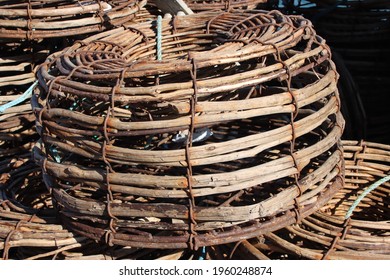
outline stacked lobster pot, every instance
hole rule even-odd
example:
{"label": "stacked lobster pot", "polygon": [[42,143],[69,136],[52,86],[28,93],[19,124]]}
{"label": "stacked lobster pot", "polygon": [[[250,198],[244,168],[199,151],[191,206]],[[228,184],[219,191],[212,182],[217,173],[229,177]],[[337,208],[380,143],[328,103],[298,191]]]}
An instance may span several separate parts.
{"label": "stacked lobster pot", "polygon": [[51,192],[55,206],[68,230],[106,245],[143,248],[196,250],[203,247],[240,241],[283,228],[304,219],[327,203],[343,186],[344,162],[340,140],[344,125],[337,88],[338,77],[329,48],[323,39],[316,34],[310,21],[300,16],[287,16],[277,11],[234,11],[228,12],[208,12],[126,26],[92,36],[48,57],[37,72],[39,84],[31,100],[36,117],[36,126],[41,138],[34,148],[34,159],[42,168],[44,182]]}
{"label": "stacked lobster pot", "polygon": [[0,99],[0,156],[6,156],[29,151],[32,142],[37,140],[34,124],[34,118],[29,101],[35,83],[35,67],[44,61],[49,54],[70,45],[74,40],[84,38],[89,34],[113,28],[131,20],[147,1],[139,1],[64,1],[60,0],[42,1],[28,0],[30,1],[2,1],[0,5]]}
{"label": "stacked lobster pot", "polygon": [[[79,246],[74,244],[80,237],[75,238],[73,233],[65,231],[59,223],[51,203],[51,197],[45,188],[44,190],[38,190],[44,185],[38,167],[28,159],[31,157],[31,148],[39,138],[35,128],[35,116],[31,109],[30,99],[34,87],[37,84],[35,74],[37,65],[43,63],[49,54],[69,46],[74,41],[121,25],[132,20],[147,2],[145,1],[61,1],[61,0],[35,1],[0,1],[0,258],[31,257],[22,252],[22,248],[38,257],[42,253],[30,248],[48,248],[45,254],[62,246]],[[41,195],[45,189],[47,194]]]}
{"label": "stacked lobster pot", "polygon": [[29,0],[22,3],[15,3],[12,1],[2,1],[0,12],[1,19],[0,30],[0,38],[23,39],[27,39],[31,40],[35,39],[67,37],[100,32],[123,24],[132,20],[138,11],[146,4],[146,0],[122,0],[102,1],[98,0],[94,1],[65,1],[61,0],[47,1],[43,1]]}
{"label": "stacked lobster pot", "polygon": [[[42,180],[40,167],[34,163],[29,155],[17,155],[0,160],[0,259],[19,259],[34,258],[38,256],[52,256],[61,252],[56,249],[65,246],[64,250],[70,249],[86,238],[77,237],[60,225],[56,217],[56,213],[53,208],[50,195]],[[51,254],[45,255],[50,251],[55,251]]]}
{"label": "stacked lobster pot", "polygon": [[343,141],[345,164],[346,168],[344,188],[337,193],[324,207],[310,216],[303,219],[301,223],[289,226],[273,233],[268,233],[248,241],[246,245],[250,247],[256,256],[263,256],[277,258],[283,257],[305,259],[367,260],[371,259],[378,260],[390,259],[390,226],[388,220],[389,215],[390,177],[390,145],[361,141]]}

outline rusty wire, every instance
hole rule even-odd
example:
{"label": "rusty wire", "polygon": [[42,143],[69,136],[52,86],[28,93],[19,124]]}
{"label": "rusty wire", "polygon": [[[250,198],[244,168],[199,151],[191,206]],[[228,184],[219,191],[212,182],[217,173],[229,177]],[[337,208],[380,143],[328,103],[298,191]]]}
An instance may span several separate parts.
{"label": "rusty wire", "polygon": [[385,183],[367,195],[353,212],[352,217],[345,218],[347,212],[358,197],[368,186],[389,174],[390,170],[390,146],[371,142],[359,141],[343,141],[345,163],[346,167],[344,188],[337,193],[322,209],[302,220],[300,224],[292,225],[274,233],[268,233],[259,238],[250,240],[250,246],[254,247],[259,252],[275,258],[276,252],[280,256],[288,254],[289,258],[350,260],[355,259],[390,259],[390,227],[388,222],[389,212],[390,183]]}
{"label": "rusty wire", "polygon": [[10,1],[2,1],[0,8],[0,38],[17,39],[27,39],[29,40],[47,38],[62,37],[94,33],[112,28],[123,24],[132,20],[138,11],[146,4],[146,0],[128,0],[124,1],[120,0],[104,1],[97,0],[89,1],[72,1],[56,0],[44,1],[31,0],[18,3]]}
{"label": "rusty wire", "polygon": [[[299,16],[286,16],[276,11],[235,11],[223,13],[216,12],[164,19],[162,23],[162,61],[156,61],[156,22],[150,22],[120,28],[93,36],[49,57],[36,74],[41,84],[32,101],[37,120],[37,127],[42,139],[34,148],[34,157],[51,181],[53,197],[60,208],[64,224],[76,233],[113,245],[167,249],[188,248],[195,250],[200,247],[242,240],[289,225],[305,217],[327,202],[342,185],[342,154],[338,143],[344,127],[336,85],[338,76],[330,57],[330,51],[323,39],[317,36],[309,21]],[[210,136],[200,142],[192,142],[192,135],[203,131]],[[185,139],[182,143],[173,141],[179,136]]]}

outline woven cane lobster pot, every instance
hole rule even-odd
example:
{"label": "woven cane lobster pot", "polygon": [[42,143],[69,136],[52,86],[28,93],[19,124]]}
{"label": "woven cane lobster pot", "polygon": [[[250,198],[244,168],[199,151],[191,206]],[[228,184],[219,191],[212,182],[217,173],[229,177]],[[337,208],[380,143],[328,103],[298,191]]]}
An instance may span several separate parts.
{"label": "woven cane lobster pot", "polygon": [[179,16],[159,22],[148,22],[127,28],[123,27],[91,37],[49,57],[37,73],[39,85],[32,101],[37,120],[37,127],[42,139],[34,149],[34,158],[41,165],[64,223],[73,231],[93,239],[126,246],[157,248],[195,248],[241,240],[286,226],[313,212],[326,203],[342,185],[343,163],[339,140],[343,130],[343,119],[339,111],[339,102],[336,84],[338,76],[330,57],[330,51],[323,39],[317,36],[309,21],[299,16],[286,16],[277,11],[236,11],[223,13],[218,12]]}
{"label": "woven cane lobster pot", "polygon": [[[345,186],[326,206],[314,214],[302,220],[300,224],[293,225],[275,233],[269,233],[260,238],[249,241],[253,247],[257,248],[259,253],[277,252],[283,255],[287,254],[291,258],[318,259],[390,259],[390,235],[389,212],[390,183],[382,178],[390,177],[390,146],[371,142],[343,141],[346,170],[345,175]],[[368,192],[368,186],[375,186],[372,191]],[[358,204],[356,208],[350,207],[354,204]],[[381,183],[373,184],[382,179]],[[348,212],[353,213],[349,218]],[[368,194],[364,196],[363,192]]]}
{"label": "woven cane lobster pot", "polygon": [[36,256],[42,253],[42,251],[48,252],[58,249],[63,246],[71,246],[87,238],[79,236],[75,239],[74,234],[65,229],[59,223],[51,203],[51,197],[42,180],[40,167],[30,160],[30,154],[20,154],[11,158],[0,160],[0,258],[5,259],[11,259],[26,258],[21,252],[26,249],[27,254]]}
{"label": "woven cane lobster pot", "polygon": [[102,1],[98,0],[88,1],[75,1],[54,0],[46,1],[29,0],[27,1],[2,1],[0,5],[0,38],[25,39],[38,39],[71,36],[97,32],[121,25],[126,22],[130,21],[139,10],[146,4],[146,0],[122,0]]}

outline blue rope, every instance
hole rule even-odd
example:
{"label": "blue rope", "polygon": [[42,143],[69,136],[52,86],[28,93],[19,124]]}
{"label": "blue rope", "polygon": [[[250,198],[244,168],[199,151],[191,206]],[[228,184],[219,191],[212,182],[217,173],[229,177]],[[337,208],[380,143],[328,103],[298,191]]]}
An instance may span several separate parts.
{"label": "blue rope", "polygon": [[0,107],[0,113],[5,113],[3,112],[10,108],[21,103],[28,98],[29,98],[32,96],[32,92],[34,88],[38,83],[38,81],[35,81],[21,96],[16,99],[1,106]]}
{"label": "blue rope", "polygon": [[199,260],[205,260],[206,256],[206,248],[204,245],[202,248],[201,254],[198,259]]}
{"label": "blue rope", "polygon": [[156,40],[157,44],[157,60],[160,61],[162,60],[162,18],[160,14],[157,18],[157,36]]}
{"label": "blue rope", "polygon": [[348,219],[352,214],[352,213],[363,198],[369,193],[373,190],[375,189],[382,184],[390,180],[390,175],[387,176],[382,178],[371,185],[361,194],[351,206],[345,216],[345,219]]}

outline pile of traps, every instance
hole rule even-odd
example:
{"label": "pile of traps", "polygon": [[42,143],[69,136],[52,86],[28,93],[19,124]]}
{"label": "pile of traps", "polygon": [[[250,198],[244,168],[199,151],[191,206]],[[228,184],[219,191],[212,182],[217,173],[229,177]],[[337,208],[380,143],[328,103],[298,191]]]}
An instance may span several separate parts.
{"label": "pile of traps", "polygon": [[256,253],[280,258],[286,255],[290,258],[313,259],[335,259],[339,260],[370,259],[390,259],[390,226],[388,221],[389,213],[390,175],[390,145],[360,141],[343,141],[345,151],[344,155],[346,168],[344,188],[337,193],[323,208],[295,224],[273,233],[268,233],[260,237],[250,240],[250,244]]}
{"label": "pile of traps", "polygon": [[1,1],[0,6],[0,157],[10,157],[31,151],[32,147],[39,137],[34,126],[35,122],[35,117],[31,109],[30,99],[33,89],[37,84],[35,73],[37,66],[45,61],[48,55],[72,44],[77,40],[83,39],[97,32],[114,28],[135,18],[147,1],[64,1],[60,0],[42,1]]}
{"label": "pile of traps", "polygon": [[38,0],[30,0],[17,3],[13,1],[4,1],[0,6],[0,38],[22,39],[26,38],[30,40],[47,38],[72,36],[96,32],[109,29],[113,26],[119,26],[133,19],[136,13],[146,4],[146,0],[130,0],[90,1]]}
{"label": "pile of traps", "polygon": [[[389,193],[388,182],[390,148],[386,145],[367,142],[341,141],[344,125],[337,83],[339,78],[329,47],[307,18],[275,11],[223,8],[187,15],[162,16],[153,3],[144,7],[146,1],[75,2],[65,9],[98,8],[74,19],[78,23],[92,21],[114,19],[121,6],[131,19],[115,27],[95,27],[102,31],[80,37],[85,30],[94,29],[95,25],[74,25],[73,31],[82,32],[63,44],[51,49],[32,48],[26,41],[8,42],[1,47],[8,50],[9,58],[0,61],[13,67],[15,76],[30,72],[26,77],[12,79],[0,96],[1,113],[0,146],[0,195],[0,258],[5,259],[343,259],[389,259],[389,228],[386,220]],[[31,28],[41,26],[32,16],[46,12],[33,13],[34,1],[29,1],[26,37],[42,35],[38,40],[46,40],[45,31]],[[24,101],[10,106],[9,101],[22,95],[17,83],[27,88],[33,80],[36,84],[27,91]],[[24,64],[20,51],[40,59],[40,63]],[[364,188],[380,179],[379,186],[370,192]],[[207,1],[214,5],[245,1]],[[72,24],[73,19],[65,17],[52,18]],[[0,27],[0,34],[13,34],[11,30]],[[104,5],[112,8],[101,17]]]}
{"label": "pile of traps", "polygon": [[93,36],[49,57],[38,71],[39,86],[32,101],[41,140],[34,149],[35,160],[42,166],[55,202],[67,227],[78,234],[113,245],[156,248],[196,248],[242,240],[284,227],[313,212],[328,201],[342,185],[342,154],[339,143],[343,128],[343,120],[339,112],[339,100],[336,87],[337,73],[331,60],[329,49],[322,38],[316,35],[309,21],[301,17],[286,16],[276,11],[235,11],[223,13],[217,12],[165,19],[156,25],[152,22],[120,28]]}

